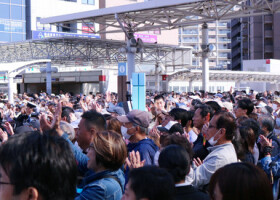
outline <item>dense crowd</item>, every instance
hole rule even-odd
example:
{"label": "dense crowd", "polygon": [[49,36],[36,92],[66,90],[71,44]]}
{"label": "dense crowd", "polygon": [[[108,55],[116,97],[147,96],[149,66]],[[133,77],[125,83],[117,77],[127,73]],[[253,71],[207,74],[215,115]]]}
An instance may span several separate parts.
{"label": "dense crowd", "polygon": [[227,92],[208,93],[203,91],[176,93],[146,93],[146,110],[126,110],[124,103],[120,102],[116,93],[76,95],[62,92],[58,95],[42,93],[38,94],[15,94],[13,104],[7,101],[5,94],[0,94],[0,199],[8,200],[12,199],[71,200],[88,200],[92,199],[125,200],[179,200],[183,199],[198,200],[267,200],[278,199],[280,170],[280,95],[277,91],[273,93],[269,91],[258,93],[252,90],[248,92],[231,90]]}

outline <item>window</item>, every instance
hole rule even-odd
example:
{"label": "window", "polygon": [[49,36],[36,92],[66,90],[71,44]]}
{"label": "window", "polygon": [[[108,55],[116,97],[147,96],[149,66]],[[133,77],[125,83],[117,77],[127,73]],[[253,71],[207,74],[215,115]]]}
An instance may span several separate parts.
{"label": "window", "polygon": [[9,42],[11,42],[11,38],[10,33],[0,32],[0,41]]}
{"label": "window", "polygon": [[2,18],[9,19],[10,17],[10,6],[9,5],[1,4],[0,5],[0,18]]}
{"label": "window", "polygon": [[20,0],[11,0],[11,3],[14,4],[22,4],[22,1]]}
{"label": "window", "polygon": [[1,20],[0,21],[0,31],[10,31],[10,21],[8,20],[3,19]]}
{"label": "window", "polygon": [[218,53],[219,57],[227,57],[227,53],[219,53],[219,55]]}
{"label": "window", "polygon": [[183,29],[183,34],[198,34],[198,30],[196,29]]}
{"label": "window", "polygon": [[198,38],[196,37],[184,37],[183,40],[185,42],[198,42]]}
{"label": "window", "polygon": [[6,3],[10,3],[10,0],[0,0],[0,2]]}
{"label": "window", "polygon": [[24,40],[24,36],[26,35],[22,34],[13,33],[12,36],[12,42],[19,41],[20,41]]}
{"label": "window", "polygon": [[218,49],[228,49],[227,46],[227,44],[218,44]]}
{"label": "window", "polygon": [[95,5],[95,0],[82,0],[82,4],[84,4]]}
{"label": "window", "polygon": [[25,32],[25,23],[21,22],[13,21],[11,21],[11,32]]}
{"label": "window", "polygon": [[18,6],[12,5],[11,14],[11,18],[17,20],[22,20],[22,6]]}

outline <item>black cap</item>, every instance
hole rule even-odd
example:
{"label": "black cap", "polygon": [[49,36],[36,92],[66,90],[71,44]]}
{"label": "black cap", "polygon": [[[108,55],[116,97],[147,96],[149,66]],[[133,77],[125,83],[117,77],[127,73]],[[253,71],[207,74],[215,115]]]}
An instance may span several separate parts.
{"label": "black cap", "polygon": [[36,104],[32,103],[33,102],[28,102],[27,105],[27,107],[32,108],[36,108],[37,107]]}

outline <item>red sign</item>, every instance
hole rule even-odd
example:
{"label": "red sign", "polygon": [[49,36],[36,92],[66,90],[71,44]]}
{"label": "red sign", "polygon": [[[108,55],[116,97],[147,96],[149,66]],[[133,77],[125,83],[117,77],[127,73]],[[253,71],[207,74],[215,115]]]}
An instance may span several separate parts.
{"label": "red sign", "polygon": [[270,64],[270,59],[267,59],[266,62],[266,64]]}
{"label": "red sign", "polygon": [[82,33],[94,33],[95,31],[94,25],[92,24],[82,24]]}
{"label": "red sign", "polygon": [[106,81],[106,76],[104,75],[99,75],[99,81]]}
{"label": "red sign", "polygon": [[163,81],[167,80],[168,75],[162,75],[162,79]]}

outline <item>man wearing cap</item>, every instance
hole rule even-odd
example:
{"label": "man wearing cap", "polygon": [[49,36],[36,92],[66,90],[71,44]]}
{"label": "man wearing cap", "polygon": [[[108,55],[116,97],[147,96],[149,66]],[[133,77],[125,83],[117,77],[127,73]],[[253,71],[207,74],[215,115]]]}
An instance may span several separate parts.
{"label": "man wearing cap", "polygon": [[25,113],[21,113],[15,120],[16,121],[16,125],[17,127],[21,126],[25,123],[29,123],[31,119],[31,113],[32,113],[34,108],[36,108],[36,104],[35,104],[31,102],[27,102],[26,109],[25,108]]}
{"label": "man wearing cap", "polygon": [[155,144],[151,139],[147,138],[147,130],[149,126],[151,118],[149,113],[145,111],[136,110],[132,110],[125,116],[118,116],[117,119],[122,123],[121,130],[122,134],[125,139],[129,141],[128,148],[128,152],[132,152],[132,151],[136,152],[138,151],[140,155],[141,160],[145,160],[145,165],[152,165],[154,162],[154,156],[158,148]]}

